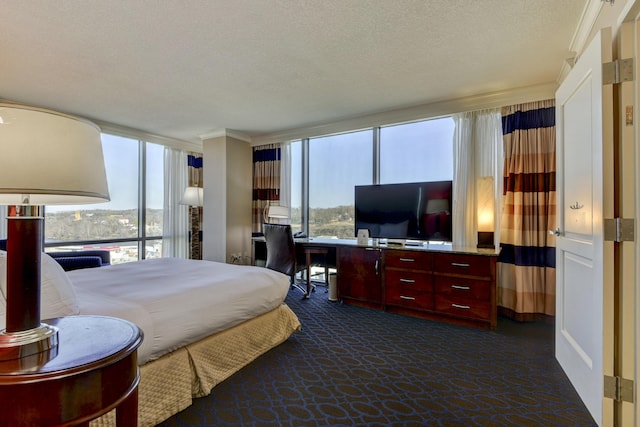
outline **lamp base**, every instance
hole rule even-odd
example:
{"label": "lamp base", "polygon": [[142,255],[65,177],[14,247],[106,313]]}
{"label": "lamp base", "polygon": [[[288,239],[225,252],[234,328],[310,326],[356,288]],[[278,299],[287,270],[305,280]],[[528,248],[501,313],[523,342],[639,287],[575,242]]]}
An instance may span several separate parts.
{"label": "lamp base", "polygon": [[477,248],[486,249],[495,249],[494,237],[494,233],[492,232],[480,232],[479,230],[478,235],[478,239]]}
{"label": "lamp base", "polygon": [[22,331],[11,332],[7,332],[6,329],[0,331],[0,361],[18,359],[48,351],[58,346],[58,328],[42,323],[38,327]]}

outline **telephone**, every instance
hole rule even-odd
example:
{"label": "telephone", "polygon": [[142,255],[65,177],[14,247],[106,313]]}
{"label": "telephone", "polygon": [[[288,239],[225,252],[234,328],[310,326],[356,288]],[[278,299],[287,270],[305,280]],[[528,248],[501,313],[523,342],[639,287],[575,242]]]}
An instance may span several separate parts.
{"label": "telephone", "polygon": [[307,236],[307,234],[301,231],[300,232],[296,232],[293,237],[296,238],[306,238]]}

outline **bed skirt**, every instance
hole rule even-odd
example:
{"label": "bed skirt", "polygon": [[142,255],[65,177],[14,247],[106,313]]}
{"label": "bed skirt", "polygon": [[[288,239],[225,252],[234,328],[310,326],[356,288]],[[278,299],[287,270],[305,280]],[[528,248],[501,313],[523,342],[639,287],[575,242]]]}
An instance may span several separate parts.
{"label": "bed skirt", "polygon": [[[300,323],[297,317],[285,303],[278,308],[231,328],[177,350],[158,359],[149,362],[140,367],[141,378],[139,386],[139,427],[154,426],[190,406],[193,398],[207,396],[215,386],[269,350],[284,342],[289,336],[300,328]],[[91,427],[116,427],[114,410],[89,423]]]}

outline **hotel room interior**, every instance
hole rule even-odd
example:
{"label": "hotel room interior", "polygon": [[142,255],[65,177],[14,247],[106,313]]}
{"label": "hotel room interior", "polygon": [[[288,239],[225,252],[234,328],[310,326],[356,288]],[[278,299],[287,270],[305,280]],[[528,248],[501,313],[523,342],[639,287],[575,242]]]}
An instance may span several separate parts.
{"label": "hotel room interior", "polygon": [[[95,426],[131,425],[130,415],[140,426],[273,425],[586,426],[640,425],[636,388],[639,328],[637,276],[640,253],[634,245],[639,156],[635,149],[637,112],[635,73],[640,2],[632,0],[306,0],[122,1],[96,2],[27,0],[2,3],[0,12],[0,190],[0,296],[0,425],[77,422]],[[298,281],[270,268],[263,224],[276,222],[296,238]],[[66,359],[80,337],[84,320],[94,343],[76,347],[100,359],[89,365]],[[109,318],[123,318],[127,339],[110,348]]]}

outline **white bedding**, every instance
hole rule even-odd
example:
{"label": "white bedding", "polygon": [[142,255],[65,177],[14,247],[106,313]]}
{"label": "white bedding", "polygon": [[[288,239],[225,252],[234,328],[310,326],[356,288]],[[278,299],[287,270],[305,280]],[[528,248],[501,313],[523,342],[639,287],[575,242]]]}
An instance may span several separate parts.
{"label": "white bedding", "polygon": [[144,340],[138,351],[139,364],[155,359],[173,350],[267,312],[282,304],[289,288],[289,279],[286,275],[260,267],[235,265],[216,262],[173,258],[161,258],[96,268],[76,270],[67,272],[76,292],[81,314],[107,315],[126,319],[138,325],[144,331]]}

